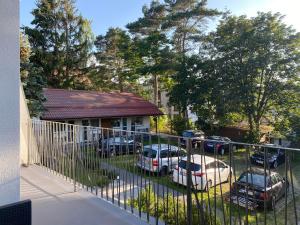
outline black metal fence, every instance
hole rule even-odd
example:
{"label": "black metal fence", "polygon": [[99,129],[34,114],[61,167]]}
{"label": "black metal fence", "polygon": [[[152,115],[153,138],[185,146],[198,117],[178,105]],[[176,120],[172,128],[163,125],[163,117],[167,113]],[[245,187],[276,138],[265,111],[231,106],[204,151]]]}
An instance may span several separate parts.
{"label": "black metal fence", "polygon": [[172,224],[176,225],[191,224],[211,225],[222,224],[226,225],[241,224],[293,224],[297,225],[300,212],[300,153],[299,149],[284,148],[280,146],[268,145],[256,145],[215,139],[203,140],[161,134],[147,133],[81,126],[47,121],[32,120],[28,122],[30,133],[28,143],[30,164],[37,164],[47,168],[51,171],[70,180],[74,185],[74,190],[84,189],[133,213],[153,224]]}

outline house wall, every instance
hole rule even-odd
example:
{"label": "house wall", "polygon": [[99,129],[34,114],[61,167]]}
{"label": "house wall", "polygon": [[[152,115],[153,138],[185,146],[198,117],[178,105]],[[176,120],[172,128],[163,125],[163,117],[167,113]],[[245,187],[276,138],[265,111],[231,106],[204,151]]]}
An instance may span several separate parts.
{"label": "house wall", "polygon": [[[139,125],[135,127],[135,130],[138,131],[149,131],[150,129],[150,118],[149,116],[145,116],[143,117],[142,118],[142,125]],[[113,127],[109,124],[109,120],[112,120],[112,118],[110,119],[103,119],[99,118],[99,127],[112,128],[119,129],[123,129],[122,124],[122,119],[124,118],[121,118],[121,127]],[[74,121],[74,124],[82,126],[83,125],[82,121],[84,120],[88,120],[89,122],[89,126],[91,126],[90,120],[92,120],[89,118],[85,118],[87,119],[71,119],[64,121],[59,121],[62,122],[69,123],[69,121]],[[134,117],[126,117],[127,119],[127,130],[130,131],[132,130],[132,125]],[[84,140],[84,131],[82,128],[80,131],[79,138],[80,142],[83,142]],[[105,120],[106,122],[102,121]],[[92,130],[91,132],[93,132]]]}
{"label": "house wall", "polygon": [[0,71],[0,123],[0,206],[3,205],[19,201],[20,197],[20,169],[19,165],[20,143],[20,120],[19,89],[20,85],[19,68],[20,63],[19,58],[19,0],[0,0]]}
{"label": "house wall", "polygon": [[280,145],[284,147],[290,147],[291,143],[292,142],[284,138],[281,138],[271,137],[269,141],[271,141],[269,142],[276,145]]}
{"label": "house wall", "polygon": [[29,129],[30,127],[28,125],[30,117],[26,102],[26,101],[22,85],[20,85],[20,126],[21,124],[20,133],[20,161],[21,165],[23,164],[27,164],[28,162],[28,150],[29,132],[30,132]]}
{"label": "house wall", "polygon": [[221,127],[216,133],[221,136],[227,137],[231,139],[232,141],[243,142],[247,134],[247,130],[242,129],[234,127]]}

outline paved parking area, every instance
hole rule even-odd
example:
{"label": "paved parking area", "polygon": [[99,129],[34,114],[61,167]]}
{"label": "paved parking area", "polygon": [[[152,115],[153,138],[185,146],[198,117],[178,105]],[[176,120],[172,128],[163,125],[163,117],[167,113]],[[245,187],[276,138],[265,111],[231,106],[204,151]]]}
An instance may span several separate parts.
{"label": "paved parking area", "polygon": [[33,221],[32,225],[51,225],[55,224],[62,225],[124,225],[133,225],[137,224],[142,225],[148,224],[134,215],[111,204],[103,200],[102,200],[88,192],[82,190],[75,192],[73,190],[73,185],[61,177],[57,176],[38,166],[32,166],[25,168],[24,166],[21,170],[21,200],[32,199],[32,211]]}

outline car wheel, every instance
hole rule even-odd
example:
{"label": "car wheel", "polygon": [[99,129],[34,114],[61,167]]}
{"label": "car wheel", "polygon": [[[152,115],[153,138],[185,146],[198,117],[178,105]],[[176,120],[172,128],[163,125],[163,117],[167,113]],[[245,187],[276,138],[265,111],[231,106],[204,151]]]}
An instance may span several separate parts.
{"label": "car wheel", "polygon": [[273,168],[277,168],[278,167],[278,163],[276,159],[273,164]]}
{"label": "car wheel", "polygon": [[212,186],[212,181],[210,180],[208,180],[206,185],[206,189],[207,193]]}
{"label": "car wheel", "polygon": [[274,195],[267,203],[266,206],[267,204],[267,209],[272,210],[274,210],[276,202],[276,199]]}
{"label": "car wheel", "polygon": [[160,175],[163,176],[164,176],[168,175],[169,169],[168,171],[168,167],[165,166],[164,165],[160,171]]}

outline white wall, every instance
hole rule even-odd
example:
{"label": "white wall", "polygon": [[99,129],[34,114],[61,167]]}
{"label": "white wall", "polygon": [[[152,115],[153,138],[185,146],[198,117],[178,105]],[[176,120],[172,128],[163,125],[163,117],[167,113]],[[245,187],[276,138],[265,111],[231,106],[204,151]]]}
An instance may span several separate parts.
{"label": "white wall", "polygon": [[[30,163],[34,163],[36,159],[33,155],[33,154],[37,154],[37,143],[33,133],[32,125],[30,120],[30,116],[25,96],[22,85],[20,85],[20,137],[20,164],[23,165],[27,165]],[[31,158],[29,155],[29,149],[30,150]],[[29,163],[29,159],[30,157],[30,161]]]}
{"label": "white wall", "polygon": [[19,89],[19,37],[19,0],[0,0],[0,83],[0,205],[2,205],[14,202],[19,201],[20,183],[19,185],[20,174],[19,163],[20,145],[20,120]]}

